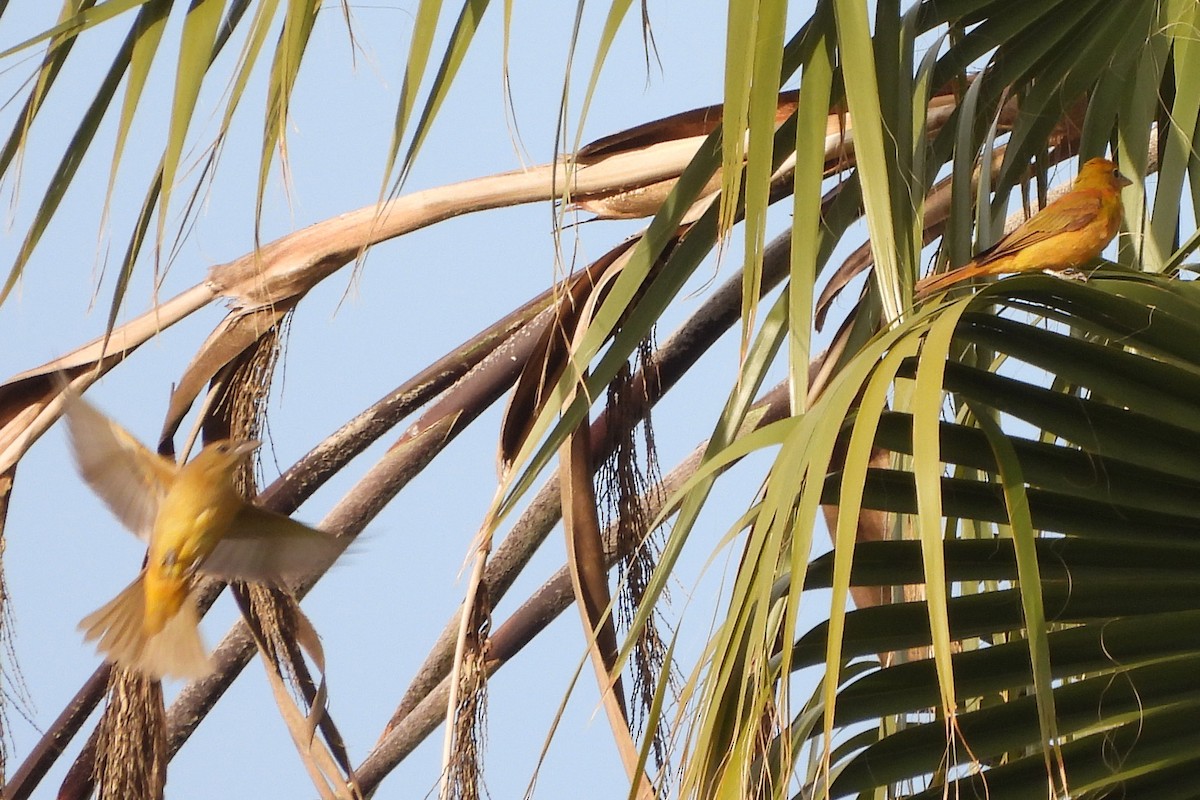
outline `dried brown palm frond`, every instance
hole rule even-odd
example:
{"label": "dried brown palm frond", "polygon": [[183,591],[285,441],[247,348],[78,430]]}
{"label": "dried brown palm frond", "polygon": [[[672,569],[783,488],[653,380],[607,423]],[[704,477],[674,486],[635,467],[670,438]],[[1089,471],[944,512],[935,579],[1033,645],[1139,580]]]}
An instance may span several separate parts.
{"label": "dried brown palm frond", "polygon": [[[93,778],[101,800],[124,800],[130,798],[161,800],[165,786],[167,767],[166,728],[161,684],[136,673],[117,667],[111,673],[107,705],[98,727],[99,737]],[[63,788],[65,794],[73,777],[69,774]]]}
{"label": "dried brown palm frond", "polygon": [[[4,558],[7,548],[7,540],[0,526],[0,786],[7,783],[8,773],[10,715],[14,713],[32,722],[32,701],[17,659],[14,643],[15,617],[4,566]],[[0,521],[6,517],[12,482],[11,474],[0,475]]]}
{"label": "dried brown palm frond", "polygon": [[450,753],[447,765],[444,797],[456,800],[476,800],[488,796],[483,780],[483,756],[487,733],[486,722],[488,665],[491,658],[490,653],[491,601],[486,583],[480,585],[479,602],[473,608],[474,617],[466,626],[466,635],[462,643],[461,669],[458,675],[457,706],[454,710],[453,738],[447,737],[446,745]]}
{"label": "dried brown palm frond", "polygon": [[595,485],[596,460],[592,450],[590,426],[586,414],[558,449],[561,468],[560,487],[567,558],[577,608],[580,615],[603,706],[627,775],[637,787],[636,796],[640,798],[652,796],[652,791],[640,765],[638,751],[631,734],[629,716],[623,681],[618,669],[619,646],[614,619],[611,614],[612,601]]}
{"label": "dried brown palm frond", "polygon": [[[254,584],[243,584],[232,587],[245,621],[262,657],[278,707],[299,754],[319,794],[331,800],[361,800],[362,794],[353,771],[344,740],[329,711],[325,674],[325,658],[318,634],[292,594],[285,589]],[[321,679],[315,681],[305,659],[305,653],[317,668]]]}
{"label": "dried brown palm frond", "polygon": [[[576,163],[583,165],[594,164],[618,154],[677,147],[684,144],[697,148],[722,123],[723,105],[715,105],[684,112],[630,128],[594,141],[581,148],[575,156]],[[572,207],[593,213],[600,219],[634,219],[652,216],[658,211],[678,181],[673,177],[647,184],[596,192],[576,192],[571,195]],[[776,121],[778,125],[795,113],[798,91],[788,91],[779,93]],[[698,195],[702,200],[720,188],[721,177],[719,173],[712,177]]]}
{"label": "dried brown palm frond", "polygon": [[546,395],[567,368],[570,351],[570,338],[579,326],[584,309],[597,289],[608,284],[621,267],[621,260],[637,242],[638,237],[631,237],[609,251],[576,275],[571,276],[556,289],[551,319],[539,336],[530,357],[523,367],[517,383],[508,399],[499,439],[499,460],[502,468],[510,464],[527,437],[538,412],[546,401]]}
{"label": "dried brown palm frond", "polygon": [[[659,395],[657,363],[650,342],[643,341],[638,350],[639,381],[628,366],[609,387],[606,408],[611,420],[607,430],[614,439],[610,456],[602,461],[596,476],[604,526],[616,531],[616,552],[623,554],[618,563],[617,585],[619,592],[614,614],[618,627],[629,632],[647,594],[662,546],[661,532],[649,528],[655,516],[650,509],[661,506],[661,477],[651,421],[651,398]],[[655,763],[660,769],[667,766],[669,728],[664,724],[647,731],[646,720],[651,714],[661,675],[674,673],[667,661],[667,644],[661,632],[662,605],[654,604],[646,622],[635,631],[635,646],[631,659],[630,724],[635,736],[650,732]]]}

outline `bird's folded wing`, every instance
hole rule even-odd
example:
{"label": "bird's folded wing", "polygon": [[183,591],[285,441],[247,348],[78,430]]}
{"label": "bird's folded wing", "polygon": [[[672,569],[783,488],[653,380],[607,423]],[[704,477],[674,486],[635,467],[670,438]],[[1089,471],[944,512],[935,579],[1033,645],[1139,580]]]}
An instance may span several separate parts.
{"label": "bird's folded wing", "polygon": [[198,567],[203,573],[228,580],[246,580],[278,584],[323,570],[332,564],[346,546],[346,541],[310,527],[279,514],[248,504],[236,516],[228,531]]}
{"label": "bird's folded wing", "polygon": [[147,449],[130,433],[69,389],[64,409],[72,449],[81,475],[124,526],[147,542],[161,501],[169,488],[177,470],[173,462]]}
{"label": "bird's folded wing", "polygon": [[985,263],[1012,255],[1030,246],[1064,233],[1078,230],[1095,220],[1101,209],[1101,199],[1093,194],[1072,193],[1063,196],[1002,238],[992,247],[980,252],[973,260],[977,263]]}

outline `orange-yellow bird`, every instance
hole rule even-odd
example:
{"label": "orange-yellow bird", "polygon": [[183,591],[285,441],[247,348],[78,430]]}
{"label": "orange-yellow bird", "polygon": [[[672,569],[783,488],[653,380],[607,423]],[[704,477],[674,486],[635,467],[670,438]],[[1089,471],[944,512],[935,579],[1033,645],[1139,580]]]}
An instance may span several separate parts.
{"label": "orange-yellow bird", "polygon": [[1131,183],[1110,160],[1095,157],[1085,163],[1070,190],[1055,200],[965,265],[947,272],[928,276],[915,285],[915,296],[919,299],[976,276],[1039,270],[1059,271],[1073,268],[1096,258],[1115,236],[1123,216],[1120,190]]}
{"label": "orange-yellow bird", "polygon": [[147,563],[137,578],[113,600],[79,623],[88,641],[95,640],[108,660],[153,679],[201,677],[212,670],[197,628],[199,620],[195,599],[190,596],[198,575],[279,583],[329,566],[344,547],[337,538],[246,502],[234,486],[234,473],[260,443],[224,440],[208,444],[193,460],[182,466],[147,449],[127,431],[68,389],[65,410],[70,440],[81,476],[125,526],[149,544]]}

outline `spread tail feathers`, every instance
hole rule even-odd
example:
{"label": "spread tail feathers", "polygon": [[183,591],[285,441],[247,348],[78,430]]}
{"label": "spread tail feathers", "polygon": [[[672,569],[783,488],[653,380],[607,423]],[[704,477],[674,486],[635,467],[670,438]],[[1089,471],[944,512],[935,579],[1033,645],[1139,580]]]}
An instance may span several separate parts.
{"label": "spread tail feathers", "polygon": [[97,640],[97,648],[109,661],[157,680],[167,677],[190,679],[202,677],[210,673],[212,668],[199,635],[199,620],[194,599],[188,596],[179,610],[157,634],[148,636],[145,629],[145,601],[144,574],[140,576],[108,603],[82,620],[79,626],[88,641]]}

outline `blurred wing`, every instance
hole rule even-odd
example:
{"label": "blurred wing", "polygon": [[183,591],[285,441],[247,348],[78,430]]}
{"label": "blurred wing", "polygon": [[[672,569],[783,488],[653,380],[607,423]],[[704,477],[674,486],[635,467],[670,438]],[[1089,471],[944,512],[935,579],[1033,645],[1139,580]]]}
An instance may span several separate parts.
{"label": "blurred wing", "polygon": [[125,429],[73,392],[68,391],[64,410],[70,441],[79,472],[91,488],[104,502],[125,527],[147,542],[162,498],[170,487],[176,472],[175,463],[147,449]]}
{"label": "blurred wing", "polygon": [[276,584],[323,570],[333,563],[346,545],[345,541],[297,522],[287,517],[247,503],[235,518],[228,531],[199,566],[201,572],[228,580],[250,580]]}
{"label": "blurred wing", "polygon": [[1102,208],[1102,199],[1095,193],[1072,192],[1064,195],[1005,236],[994,245],[978,254],[973,261],[978,264],[984,264],[1013,255],[1023,249],[1061,234],[1080,230],[1095,221],[1100,215]]}

